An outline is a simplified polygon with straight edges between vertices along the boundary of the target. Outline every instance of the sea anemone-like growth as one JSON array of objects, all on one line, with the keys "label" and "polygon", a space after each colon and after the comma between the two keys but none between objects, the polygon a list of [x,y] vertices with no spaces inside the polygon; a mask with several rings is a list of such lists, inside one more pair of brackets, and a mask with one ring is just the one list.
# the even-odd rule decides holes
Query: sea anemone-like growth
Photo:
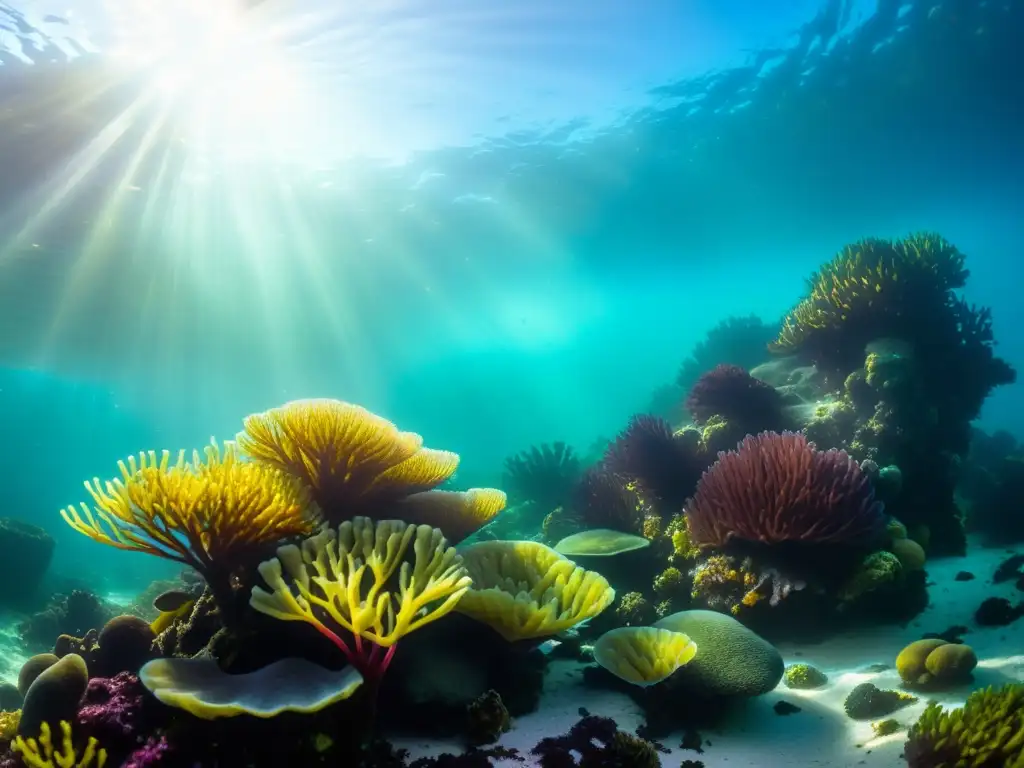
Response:
[{"label": "sea anemone-like growth", "polygon": [[991,687],[971,693],[963,707],[945,711],[938,702],[930,702],[919,719],[910,729],[904,751],[904,756],[910,768],[933,768],[937,766],[970,766],[974,768],[1019,768],[1024,765],[1024,740],[1021,735],[1024,724],[1024,685],[1012,683],[997,689]]},{"label": "sea anemone-like growth", "polygon": [[684,431],[676,435],[666,421],[653,416],[639,415],[632,418],[627,427],[607,449],[603,462],[604,467],[615,474],[636,482],[641,492],[656,499],[673,512],[677,511],[693,491],[699,478],[709,462],[700,447],[699,436],[695,431]]},{"label": "sea anemone-like growth", "polygon": [[202,455],[194,451],[190,462],[182,450],[172,465],[170,453],[148,452],[119,463],[121,478],[103,483],[98,478],[85,484],[95,504],[95,514],[86,504],[61,510],[64,520],[75,530],[99,542],[120,549],[143,552],[191,566],[202,574],[222,605],[230,591],[230,576],[239,568],[251,564],[283,540],[312,533],[319,518],[306,488],[294,478],[269,466],[242,460],[233,443],[226,443],[223,449],[212,443]]},{"label": "sea anemone-like growth", "polygon": [[704,474],[686,510],[691,540],[702,549],[721,549],[734,540],[764,544],[801,543],[870,546],[884,536],[885,522],[881,503],[876,500],[869,480],[857,463],[843,451],[819,451],[799,433],[767,433],[746,437],[736,451],[720,454],[718,461]]},{"label": "sea anemone-like growth", "polygon": [[502,486],[511,496],[515,503],[532,502],[548,512],[567,503],[570,499],[573,487],[581,472],[581,462],[571,447],[559,441],[552,444],[545,443],[528,449],[505,459]]},{"label": "sea anemone-like growth", "polygon": [[550,637],[599,614],[613,602],[615,594],[605,577],[582,568],[545,545],[530,541],[487,541],[474,544],[462,550],[463,562],[472,580],[472,586],[457,605],[456,610],[488,625],[510,642]]},{"label": "sea anemone-like growth", "polygon": [[748,370],[763,362],[767,356],[768,344],[777,336],[778,326],[767,325],[756,315],[745,316],[731,316],[717,323],[693,349],[691,355],[683,363],[677,376],[677,383],[684,392],[689,391],[701,374],[720,364],[732,364]]},{"label": "sea anemone-like growth", "polygon": [[634,489],[630,487],[626,479],[614,474],[600,464],[588,468],[583,474],[574,491],[573,509],[586,528],[619,530],[627,533],[638,534],[642,532],[644,518],[648,510],[647,506]]},{"label": "sea anemone-like growth", "polygon": [[784,403],[782,396],[770,385],[754,377],[744,369],[733,365],[722,364],[703,374],[690,390],[685,406],[697,424],[705,424],[713,417],[717,416],[730,422],[736,422],[749,433],[782,428],[785,424]]},{"label": "sea anemone-like growth", "polygon": [[505,507],[505,494],[495,489],[473,489],[464,493],[433,491],[452,476],[458,466],[460,457],[455,453],[424,448],[421,435],[399,431],[393,423],[357,405],[335,400],[299,400],[246,418],[244,431],[237,438],[239,446],[256,461],[273,466],[299,479],[311,493],[327,521],[333,524],[361,515],[373,518],[398,517],[408,522],[441,528],[452,541],[483,526]]},{"label": "sea anemone-like growth", "polygon": [[[447,542],[440,530],[396,521],[374,521],[361,516],[307,538],[300,546],[286,545],[278,549],[277,556],[259,565],[259,571],[270,591],[254,586],[249,605],[262,613],[284,621],[305,621],[331,641],[371,686],[379,681],[389,664],[401,638],[450,612],[472,584],[461,557]],[[413,551],[411,564],[407,558],[410,544]]]}]

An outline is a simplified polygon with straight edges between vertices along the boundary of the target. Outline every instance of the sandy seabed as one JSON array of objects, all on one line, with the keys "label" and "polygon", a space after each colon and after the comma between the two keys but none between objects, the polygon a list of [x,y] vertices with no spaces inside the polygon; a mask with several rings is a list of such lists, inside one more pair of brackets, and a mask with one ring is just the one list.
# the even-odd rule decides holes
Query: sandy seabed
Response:
[{"label": "sandy seabed", "polygon": [[[679,749],[682,731],[659,740],[671,753],[662,756],[662,766],[677,768],[683,759],[701,760],[707,768],[800,768],[812,766],[890,768],[906,765],[901,758],[907,727],[917,719],[929,699],[950,707],[961,706],[971,690],[1024,679],[1024,618],[1006,627],[981,628],[973,620],[974,611],[986,597],[1002,596],[1015,603],[1024,597],[1012,582],[992,585],[994,569],[1013,552],[1005,549],[984,549],[973,541],[969,556],[928,562],[930,606],[906,626],[877,627],[854,632],[814,645],[780,644],[786,663],[809,662],[829,676],[828,685],[811,691],[794,691],[781,684],[776,690],[747,703],[717,728],[700,730],[705,742],[703,754]],[[929,693],[891,716],[904,726],[904,731],[882,738],[873,738],[870,721],[853,721],[845,715],[842,702],[854,686],[869,681],[881,688],[899,688],[900,681],[893,665],[898,651],[927,632],[941,632],[957,624],[970,628],[963,640],[974,648],[980,661],[972,684],[942,693]],[[538,764],[528,756],[531,748],[540,738],[565,732],[579,720],[579,709],[584,706],[591,714],[615,718],[621,729],[633,732],[642,721],[642,714],[628,697],[609,691],[599,691],[583,686],[581,663],[556,660],[550,665],[540,709],[516,720],[499,744],[518,749],[527,762],[499,761],[498,765],[528,768]],[[399,738],[394,742],[418,757],[460,751],[458,745]],[[784,716],[777,715],[772,708],[781,700],[799,706],[800,712]],[[961,570],[975,574],[974,581],[956,581],[954,577]],[[886,664],[886,672],[864,672],[868,666]]]}]

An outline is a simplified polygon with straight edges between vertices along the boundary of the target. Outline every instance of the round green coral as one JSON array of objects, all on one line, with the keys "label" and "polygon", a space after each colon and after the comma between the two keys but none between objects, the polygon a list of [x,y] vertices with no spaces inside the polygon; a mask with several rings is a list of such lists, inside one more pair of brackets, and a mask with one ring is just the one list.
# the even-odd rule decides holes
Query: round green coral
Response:
[{"label": "round green coral", "polygon": [[918,721],[910,728],[904,754],[910,768],[954,768],[961,766],[972,768],[1024,768],[1024,685],[1015,683],[996,689],[991,687],[971,693],[963,708],[945,710],[937,703],[933,702],[928,705]]},{"label": "round green coral", "polygon": [[903,570],[901,562],[895,554],[885,551],[877,551],[868,556],[842,586],[840,590],[840,598],[845,601],[852,601],[895,581],[901,577]]},{"label": "round green coral", "polygon": [[818,688],[825,685],[828,681],[827,675],[811,665],[804,663],[796,663],[785,669],[784,680],[787,687],[795,689],[809,689]]}]

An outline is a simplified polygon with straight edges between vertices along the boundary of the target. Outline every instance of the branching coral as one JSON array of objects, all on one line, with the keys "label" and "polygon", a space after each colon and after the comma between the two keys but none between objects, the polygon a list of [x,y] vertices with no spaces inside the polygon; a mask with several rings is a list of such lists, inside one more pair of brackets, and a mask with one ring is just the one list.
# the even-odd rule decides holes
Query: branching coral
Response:
[{"label": "branching coral", "polygon": [[242,460],[232,443],[221,449],[215,444],[207,447],[203,456],[194,451],[190,462],[182,450],[173,464],[169,453],[148,452],[119,463],[121,478],[103,484],[97,478],[85,485],[95,503],[95,514],[84,504],[61,511],[64,520],[77,531],[97,541],[121,549],[143,552],[192,566],[204,576],[215,591],[224,590],[231,572],[285,539],[311,533],[317,519],[308,493],[298,481],[271,467]]},{"label": "branching coral", "polygon": [[573,487],[581,472],[581,462],[571,447],[560,441],[555,443],[536,446],[505,459],[502,487],[510,494],[516,503],[532,502],[548,512],[570,501]]},{"label": "branching coral", "polygon": [[71,724],[66,721],[60,721],[62,739],[59,745],[54,744],[48,723],[43,723],[38,740],[33,738],[25,739],[19,736],[12,744],[12,750],[20,754],[22,759],[27,768],[103,768],[107,760],[107,752],[99,747],[95,738],[90,738],[81,753],[73,744]]},{"label": "branching coral", "polygon": [[[287,545],[280,548],[276,557],[261,564],[259,570],[270,591],[254,586],[250,606],[279,620],[307,622],[337,646],[368,682],[379,680],[388,667],[400,638],[449,613],[472,584],[461,558],[437,529],[394,521],[375,521],[359,517],[306,539],[301,546]],[[338,630],[351,635],[351,643],[345,640]],[[406,559],[411,544],[413,552],[412,563]]]},{"label": "branching coral", "polygon": [[819,451],[798,433],[763,433],[757,436],[748,436],[735,452],[721,454],[715,465],[704,474],[686,510],[691,540],[702,549],[726,547],[733,540],[771,544],[790,542],[863,546],[872,544],[884,535],[885,521],[881,503],[876,501],[870,482],[857,463],[842,451]]},{"label": "branching coral", "polygon": [[[257,462],[273,466],[299,479],[309,490],[327,520],[334,524],[357,516],[382,517],[400,515],[405,521],[441,528],[451,540],[481,527],[505,507],[505,494],[494,489],[478,489],[462,494],[446,491],[442,497],[433,490],[450,478],[460,463],[458,454],[423,448],[420,435],[401,431],[391,422],[356,405],[340,401],[323,399],[290,402],[280,407],[245,418],[245,429],[237,438],[240,447]],[[391,507],[401,501],[400,513]]]},{"label": "branching coral", "polygon": [[918,721],[910,728],[904,754],[910,768],[932,768],[936,766],[970,766],[974,768],[1022,768],[1024,762],[1024,685],[1011,683],[999,689],[989,688],[975,691],[969,696],[964,707],[946,711],[938,702],[930,702]]},{"label": "branching coral", "polygon": [[616,595],[607,580],[596,572],[585,570],[545,545],[530,541],[490,541],[477,543],[465,548],[461,554],[473,584],[457,605],[456,610],[488,625],[510,642],[549,637],[597,615],[610,605]]},{"label": "branching coral", "polygon": [[716,415],[728,422],[736,422],[748,433],[784,428],[786,424],[783,397],[769,384],[755,378],[743,368],[733,365],[722,364],[703,374],[692,387],[686,400],[685,406],[697,424],[705,424]]}]

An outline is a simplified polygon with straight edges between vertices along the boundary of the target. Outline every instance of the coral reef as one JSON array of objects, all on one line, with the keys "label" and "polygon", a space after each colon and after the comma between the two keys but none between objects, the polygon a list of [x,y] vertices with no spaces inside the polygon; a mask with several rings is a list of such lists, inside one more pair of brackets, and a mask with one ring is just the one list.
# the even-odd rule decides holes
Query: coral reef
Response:
[{"label": "coral reef", "polygon": [[958,466],[968,451],[972,422],[992,388],[1015,381],[1014,369],[994,354],[990,311],[972,307],[956,294],[968,278],[962,253],[939,236],[925,234],[894,241],[868,240],[846,247],[811,279],[811,292],[790,314],[772,349],[818,365],[840,397],[835,406],[824,408],[806,429],[811,439],[848,450],[854,457],[899,466],[905,479],[898,506],[891,511],[912,527],[921,523],[931,528],[934,554],[963,554],[964,544],[961,517],[953,498]]},{"label": "coral reef", "polygon": [[99,630],[113,615],[112,609],[91,592],[83,590],[74,590],[67,595],[55,595],[43,610],[32,615],[17,627],[23,645],[27,650],[39,652],[52,650],[57,637],[64,635],[82,637],[90,630]]},{"label": "coral reef", "polygon": [[619,530],[627,533],[642,534],[644,518],[649,508],[634,488],[630,487],[625,479],[612,473],[602,465],[595,465],[584,472],[574,492],[573,510],[577,513],[586,528]]}]

